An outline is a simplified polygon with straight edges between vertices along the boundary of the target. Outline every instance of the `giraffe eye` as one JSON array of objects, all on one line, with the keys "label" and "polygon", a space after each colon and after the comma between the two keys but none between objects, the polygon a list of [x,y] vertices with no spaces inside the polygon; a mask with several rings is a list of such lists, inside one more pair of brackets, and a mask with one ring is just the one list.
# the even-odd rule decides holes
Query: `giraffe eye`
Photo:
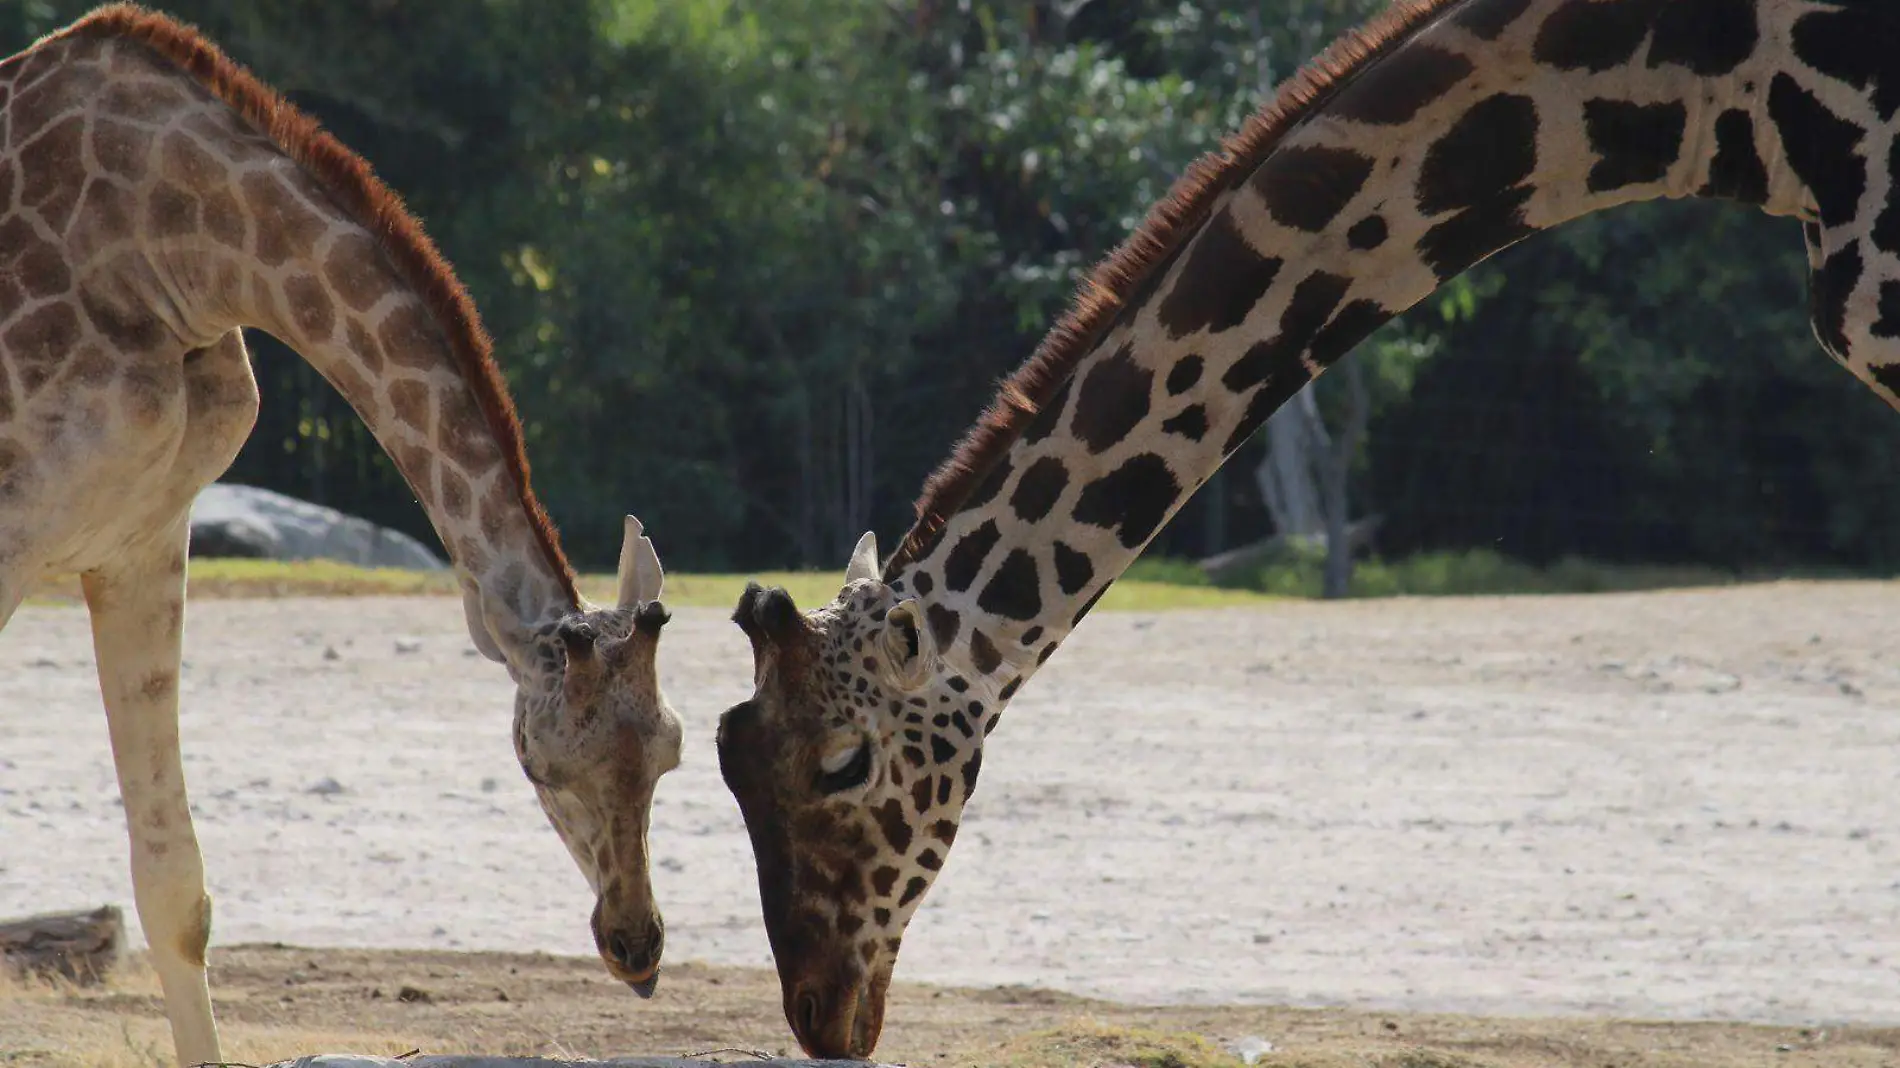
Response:
[{"label": "giraffe eye", "polygon": [[820,792],[827,795],[834,794],[863,785],[869,776],[871,768],[871,757],[870,746],[867,740],[852,748],[827,755],[821,762],[817,786]]}]

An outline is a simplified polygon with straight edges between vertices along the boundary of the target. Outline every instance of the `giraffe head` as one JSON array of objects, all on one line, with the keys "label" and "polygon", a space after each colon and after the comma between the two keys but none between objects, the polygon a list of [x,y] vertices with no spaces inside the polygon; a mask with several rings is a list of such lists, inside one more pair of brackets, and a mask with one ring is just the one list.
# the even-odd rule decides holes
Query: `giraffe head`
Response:
[{"label": "giraffe head", "polygon": [[629,516],[619,565],[617,602],[612,608],[581,609],[533,629],[492,625],[500,612],[487,611],[490,632],[517,680],[514,739],[518,759],[546,814],[597,897],[590,921],[596,946],[610,973],[645,997],[655,988],[663,945],[663,922],[652,892],[647,837],[656,780],[680,763],[681,723],[659,688],[655,653],[668,612],[659,601],[664,576],[657,556],[636,519]]},{"label": "giraffe head", "polygon": [[755,694],[723,714],[717,739],[722,776],[737,799],[755,851],[764,919],[778,968],[786,1017],[803,1048],[815,1057],[867,1057],[878,1042],[887,990],[904,929],[945,859],[980,768],[982,738],[1000,703],[940,657],[924,607],[879,578],[874,539],[866,533],[854,554],[840,595],[826,607],[802,614],[784,589],[747,586],[733,617],[751,641],[755,660]]}]

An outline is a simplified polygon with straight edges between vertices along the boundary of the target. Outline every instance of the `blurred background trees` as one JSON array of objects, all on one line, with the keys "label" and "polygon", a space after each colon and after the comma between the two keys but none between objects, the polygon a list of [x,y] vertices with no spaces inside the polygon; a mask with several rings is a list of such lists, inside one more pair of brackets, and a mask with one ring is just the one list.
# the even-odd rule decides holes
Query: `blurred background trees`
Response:
[{"label": "blurred background trees", "polygon": [[[525,418],[538,487],[581,565],[610,567],[621,513],[640,513],[675,569],[838,566],[862,529],[898,536],[919,481],[1063,309],[1080,273],[1120,241],[1181,170],[1335,34],[1383,6],[1375,0],[390,0],[167,0],[158,5],[199,27],[370,160],[422,218],[477,299]],[[1824,356],[1806,327],[1803,256],[1795,225],[1722,205],[1646,205],[1586,220],[1503,253],[1375,336],[1354,356],[1363,389],[1336,373],[1318,385],[1309,410],[1339,440],[1360,410],[1365,440],[1342,467],[1350,518],[1378,514],[1378,554],[1484,548],[1540,565],[1570,556],[1741,569],[1891,569],[1900,564],[1900,419]],[[425,518],[353,413],[310,370],[265,338],[252,337],[266,399],[257,431],[228,478],[307,497],[431,539]],[[1252,442],[1162,536],[1155,554],[1204,557],[1275,534]],[[82,0],[0,0],[0,48],[9,53],[87,10]]]}]

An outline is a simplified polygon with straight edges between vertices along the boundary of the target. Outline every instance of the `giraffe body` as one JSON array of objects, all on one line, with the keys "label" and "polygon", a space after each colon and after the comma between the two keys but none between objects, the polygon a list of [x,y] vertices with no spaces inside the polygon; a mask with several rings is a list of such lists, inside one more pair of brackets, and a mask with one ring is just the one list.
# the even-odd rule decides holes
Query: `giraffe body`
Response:
[{"label": "giraffe body", "polygon": [[358,410],[417,495],[455,564],[474,645],[506,667],[517,685],[513,739],[525,775],[598,899],[590,922],[608,970],[648,995],[656,978],[664,931],[650,889],[646,835],[654,782],[679,761],[680,724],[660,692],[653,662],[664,612],[660,563],[637,521],[628,517],[617,604],[600,609],[581,601],[555,535],[530,487],[519,426],[472,305],[413,219],[355,156],[186,27],[129,5],[111,5],[0,64],[0,626],[39,580],[78,572],[85,592],[128,829],[135,893],[182,1064],[221,1060],[204,971],[211,910],[180,763],[177,710],[189,509],[196,492],[227,469],[253,425],[259,400],[241,328],[269,331],[311,362]]},{"label": "giraffe body", "polygon": [[789,1022],[812,1054],[866,1056],[874,1048],[903,929],[945,861],[1000,711],[1174,512],[1277,408],[1384,322],[1498,249],[1579,216],[1637,200],[1695,196],[1726,198],[1800,220],[1812,263],[1811,313],[1821,347],[1894,405],[1900,398],[1900,12],[1891,5],[1798,0],[1407,0],[1310,66],[1217,154],[1195,165],[1126,245],[1086,283],[1077,304],[925,487],[917,523],[882,567],[868,534],[834,603],[805,616],[782,590],[748,589],[734,615],[755,646],[755,695],[721,718],[720,767],[748,822]]}]

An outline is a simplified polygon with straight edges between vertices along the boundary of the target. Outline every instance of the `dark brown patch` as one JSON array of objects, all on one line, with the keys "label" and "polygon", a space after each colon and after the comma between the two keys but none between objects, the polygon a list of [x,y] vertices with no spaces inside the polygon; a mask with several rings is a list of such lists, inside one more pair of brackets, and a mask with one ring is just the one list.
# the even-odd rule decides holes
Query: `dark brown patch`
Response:
[{"label": "dark brown patch", "polygon": [[935,644],[939,650],[948,649],[954,641],[960,629],[960,613],[934,602],[926,607],[926,616]]},{"label": "dark brown patch", "polygon": [[164,139],[160,147],[161,173],[168,179],[195,193],[227,188],[230,176],[225,166],[194,138],[173,133]]},{"label": "dark brown patch", "polygon": [[1196,403],[1164,421],[1161,425],[1162,431],[1198,442],[1204,437],[1209,427],[1205,406]]},{"label": "dark brown patch", "polygon": [[1788,163],[1815,198],[1823,227],[1834,228],[1853,220],[1867,185],[1866,165],[1857,151],[1866,131],[1837,115],[1787,73],[1777,73],[1770,83],[1768,112],[1780,135]]},{"label": "dark brown patch", "polygon": [[1379,125],[1394,125],[1409,122],[1424,108],[1440,98],[1472,72],[1472,64],[1463,56],[1418,41],[1382,59],[1353,82],[1340,96],[1330,111],[1348,120]]},{"label": "dark brown patch", "polygon": [[[1747,110],[1731,109],[1724,112],[1714,124],[1717,152],[1712,160],[1708,180],[1698,192],[1698,196],[1730,199],[1749,204],[1759,205],[1766,202],[1769,192],[1769,178],[1756,146],[1753,122]],[[1900,148],[1900,140],[1896,140],[1896,148]]]},{"label": "dark brown patch", "polygon": [[906,819],[904,807],[897,799],[891,798],[873,810],[885,838],[893,850],[900,854],[907,853],[911,844],[913,832]]},{"label": "dark brown patch", "polygon": [[430,402],[430,391],[425,383],[405,379],[396,381],[389,386],[388,393],[393,411],[400,422],[425,435],[429,430]]},{"label": "dark brown patch", "polygon": [[1091,560],[1086,554],[1072,548],[1058,539],[1052,546],[1058,586],[1063,593],[1071,596],[1081,591],[1095,577]]},{"label": "dark brown patch", "polygon": [[453,469],[445,466],[438,470],[437,475],[441,489],[440,503],[450,516],[457,519],[468,519],[471,499],[470,487],[465,479]]},{"label": "dark brown patch", "polygon": [[1001,655],[993,641],[979,629],[972,628],[969,645],[972,665],[981,673],[987,675],[993,673],[1002,663]]},{"label": "dark brown patch", "polygon": [[385,360],[380,343],[368,331],[359,320],[352,318],[347,326],[347,338],[350,349],[355,353],[366,371],[373,375],[379,375],[382,371]]},{"label": "dark brown patch", "polygon": [[1071,514],[1077,522],[1116,529],[1121,544],[1127,548],[1134,548],[1146,542],[1157,529],[1181,494],[1181,487],[1163,457],[1152,453],[1142,453],[1130,458],[1119,467],[1084,487]]},{"label": "dark brown patch", "polygon": [[975,580],[989,554],[1000,539],[1000,533],[994,521],[990,520],[960,538],[950,551],[944,563],[943,576],[946,588],[954,593],[968,590]]},{"label": "dark brown patch", "polygon": [[1233,392],[1242,393],[1257,387],[1272,377],[1284,377],[1299,367],[1298,378],[1307,378],[1304,368],[1299,368],[1300,360],[1352,284],[1350,278],[1325,272],[1315,272],[1299,283],[1281,316],[1278,332],[1272,337],[1252,345],[1223,375],[1221,383]]},{"label": "dark brown patch", "polygon": [[1180,359],[1170,370],[1165,382],[1166,391],[1172,396],[1178,396],[1196,384],[1201,378],[1205,365],[1204,359],[1198,355],[1189,355]]},{"label": "dark brown patch", "polygon": [[1125,344],[1115,353],[1095,363],[1082,380],[1070,424],[1071,433],[1093,453],[1102,453],[1121,441],[1145,419],[1149,411],[1153,372],[1135,362],[1131,345]]},{"label": "dark brown patch", "polygon": [[1188,253],[1188,260],[1169,293],[1159,302],[1156,319],[1174,339],[1202,330],[1217,333],[1238,327],[1271,285],[1283,262],[1258,253],[1236,225],[1230,212],[1221,212],[1205,228]]},{"label": "dark brown patch", "polygon": [[1417,203],[1420,213],[1431,216],[1458,209],[1479,207],[1492,202],[1527,179],[1535,168],[1538,121],[1534,104],[1529,97],[1502,93],[1482,99],[1464,112],[1428,149],[1419,175]]},{"label": "dark brown patch", "polygon": [[202,193],[202,199],[205,230],[213,239],[235,251],[248,251],[250,221],[241,209],[236,197],[228,190],[221,187]]},{"label": "dark brown patch", "polygon": [[[1667,65],[1681,66],[1700,76],[1710,77],[1730,74],[1753,54],[1760,39],[1754,0],[1666,0],[1657,14],[1646,63],[1651,68]],[[1883,58],[1892,54],[1891,47],[1900,41],[1888,40]],[[1796,23],[1797,53],[1800,30]]]},{"label": "dark brown patch", "polygon": [[56,372],[79,337],[80,325],[78,315],[69,303],[44,305],[15,322],[0,337],[13,364],[23,396],[30,396]]},{"label": "dark brown patch", "polygon": [[333,241],[324,264],[324,277],[345,306],[356,312],[367,312],[387,291],[388,281],[382,274],[381,257],[373,242],[363,235],[346,234]]},{"label": "dark brown patch", "polygon": [[91,130],[93,155],[107,175],[134,180],[144,173],[153,148],[153,135],[146,130],[129,124],[113,121],[109,116],[96,116]]},{"label": "dark brown patch", "polygon": [[161,238],[193,235],[200,230],[199,201],[188,192],[169,182],[160,181],[152,190],[146,205],[146,227],[152,236]]},{"label": "dark brown patch", "polygon": [[895,868],[888,866],[881,866],[871,874],[871,883],[874,893],[881,898],[889,896],[894,888],[899,873]]},{"label": "dark brown patch", "polygon": [[[1280,149],[1266,160],[1248,183],[1261,198],[1270,215],[1282,225],[1313,234],[1325,230],[1358,193],[1373,170],[1374,160],[1354,150],[1320,146],[1297,146]],[[1261,293],[1254,293],[1252,302],[1257,303]]]},{"label": "dark brown patch", "polygon": [[251,215],[256,223],[256,256],[266,266],[279,266],[293,259],[305,259],[313,256],[317,242],[327,230],[326,222],[306,204],[279,177],[263,172],[250,172],[240,179],[240,192]]},{"label": "dark brown patch", "polygon": [[519,420],[474,306],[454,274],[415,219],[361,159],[323,131],[319,125],[228,58],[192,28],[132,4],[119,3],[101,7],[64,30],[42,40],[33,50],[50,52],[55,41],[112,38],[136,41],[198,82],[289,155],[322,186],[329,199],[376,238],[398,272],[433,310],[459,371],[468,382],[511,474],[512,491],[527,516],[547,563],[559,581],[570,606],[580,604],[574,578],[551,522],[532,490]]},{"label": "dark brown patch", "polygon": [[1586,133],[1591,148],[1598,156],[1587,177],[1587,188],[1592,192],[1604,192],[1634,184],[1660,182],[1680,157],[1687,119],[1686,106],[1679,101],[1647,105],[1611,99],[1590,99],[1583,104]]},{"label": "dark brown patch", "polygon": [[321,283],[313,275],[299,274],[288,279],[284,284],[283,289],[291,319],[301,338],[313,343],[326,342],[332,337],[336,323],[336,314],[330,296]]},{"label": "dark brown patch", "polygon": [[1047,515],[1066,488],[1069,476],[1066,465],[1058,458],[1044,456],[1025,470],[1010,498],[1011,508],[1021,520],[1032,523],[1040,520]]},{"label": "dark brown patch", "polygon": [[1033,620],[1041,611],[1039,569],[1033,557],[1025,550],[1019,548],[1009,551],[978,597],[978,607],[993,615],[1016,620]]},{"label": "dark brown patch", "polygon": [[1348,247],[1358,251],[1367,251],[1375,249],[1384,243],[1388,235],[1388,226],[1382,215],[1372,214],[1354,224],[1347,232]]},{"label": "dark brown patch", "polygon": [[80,117],[74,116],[56,124],[20,152],[17,163],[22,177],[19,199],[22,206],[33,209],[54,232],[65,232],[81,195],[81,183],[71,182],[71,176],[84,168],[82,144],[86,127]]},{"label": "dark brown patch", "polygon": [[1569,0],[1545,19],[1536,36],[1532,53],[1534,61],[1561,70],[1603,71],[1630,62],[1647,34],[1656,15],[1659,0]]},{"label": "dark brown patch", "polygon": [[1451,17],[1451,21],[1480,39],[1487,41],[1494,41],[1528,9],[1531,0],[1468,0]]},{"label": "dark brown patch", "polygon": [[[116,239],[134,232],[137,210],[135,195],[123,186],[110,182],[96,180],[89,183],[81,205],[82,225],[90,232]],[[63,262],[60,274],[66,273]]]},{"label": "dark brown patch", "polygon": [[435,322],[419,304],[407,301],[386,313],[376,331],[385,356],[397,365],[426,371],[438,366],[439,340]]}]

